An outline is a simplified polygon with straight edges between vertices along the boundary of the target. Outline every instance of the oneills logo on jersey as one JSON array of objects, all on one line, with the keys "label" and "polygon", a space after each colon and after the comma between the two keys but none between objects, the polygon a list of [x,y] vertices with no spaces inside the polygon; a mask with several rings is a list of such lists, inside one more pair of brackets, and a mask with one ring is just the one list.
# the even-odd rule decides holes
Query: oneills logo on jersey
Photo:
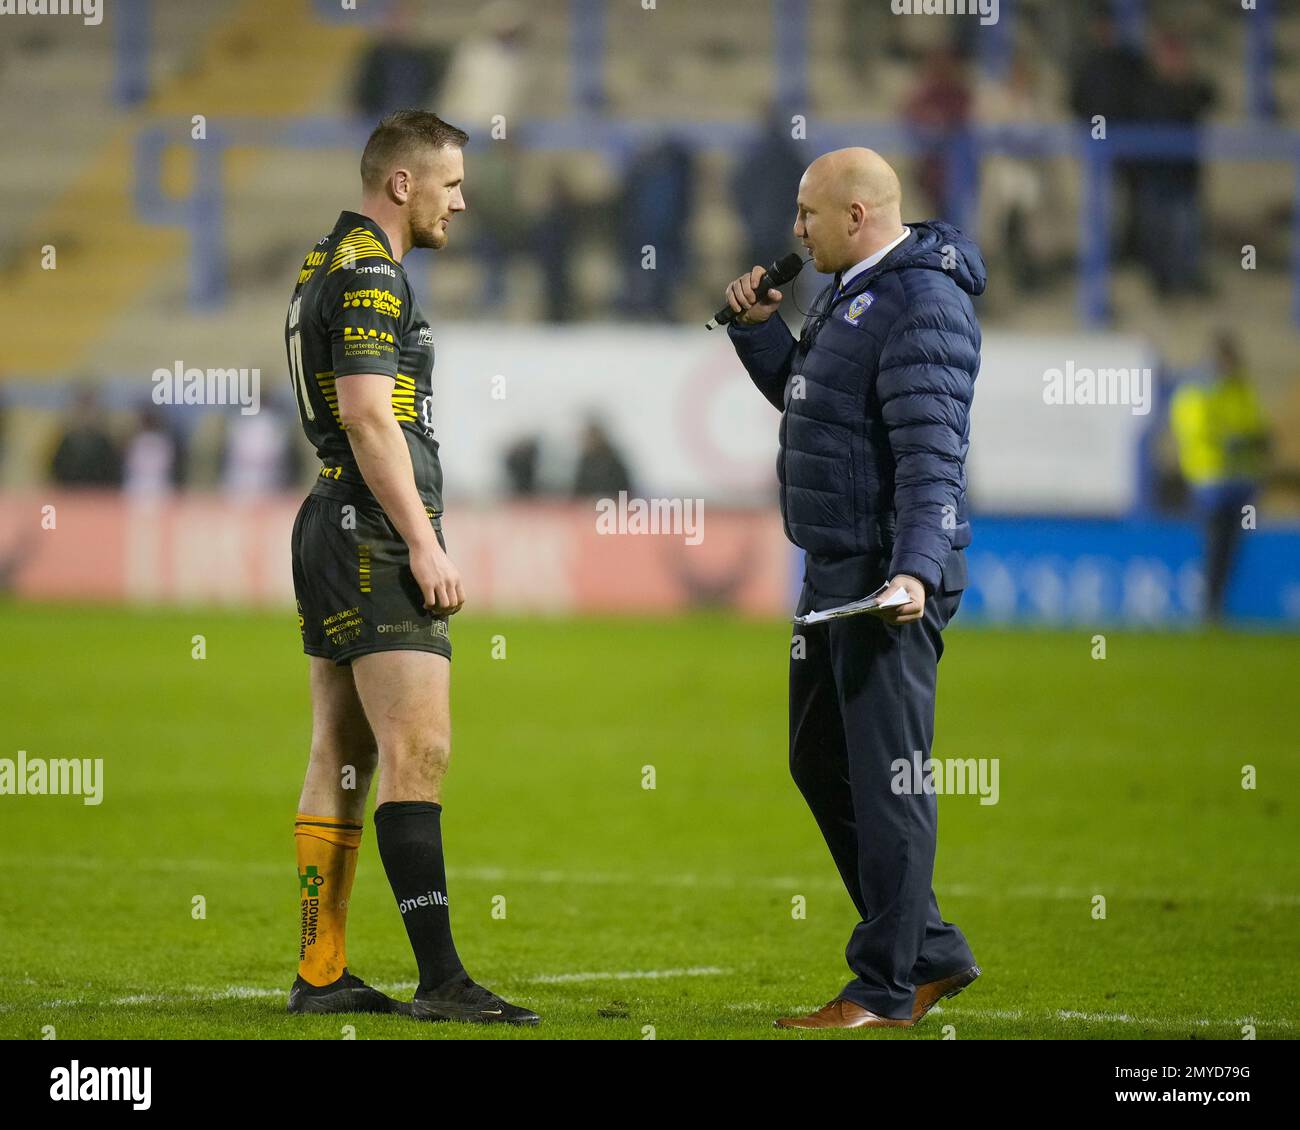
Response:
[{"label": "oneills logo on jersey", "polygon": [[390,263],[395,263],[379,239],[362,226],[350,231],[337,245],[327,273],[342,269],[353,269],[374,271],[396,277],[396,271],[381,264],[368,268],[358,268],[357,264],[363,259],[379,258]]}]

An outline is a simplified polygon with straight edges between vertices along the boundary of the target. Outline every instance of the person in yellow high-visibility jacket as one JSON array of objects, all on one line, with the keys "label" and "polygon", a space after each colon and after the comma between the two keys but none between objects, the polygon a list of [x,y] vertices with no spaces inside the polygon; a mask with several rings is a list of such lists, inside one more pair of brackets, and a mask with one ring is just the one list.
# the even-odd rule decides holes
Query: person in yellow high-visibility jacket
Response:
[{"label": "person in yellow high-visibility jacket", "polygon": [[1170,421],[1177,448],[1180,470],[1191,491],[1205,528],[1205,616],[1216,621],[1222,617],[1227,583],[1245,521],[1244,508],[1254,500],[1257,485],[1263,473],[1268,445],[1268,434],[1260,402],[1251,383],[1234,338],[1225,332],[1215,342],[1215,360],[1209,381],[1186,383],[1177,390],[1170,405]]}]

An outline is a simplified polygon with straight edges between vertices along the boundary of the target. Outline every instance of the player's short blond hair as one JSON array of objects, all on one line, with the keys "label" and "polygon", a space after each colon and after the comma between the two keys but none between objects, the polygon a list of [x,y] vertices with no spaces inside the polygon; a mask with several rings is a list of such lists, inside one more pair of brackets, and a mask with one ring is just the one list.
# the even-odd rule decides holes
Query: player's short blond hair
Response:
[{"label": "player's short blond hair", "polygon": [[470,139],[466,132],[444,121],[432,112],[412,109],[394,111],[382,119],[371,134],[363,151],[360,168],[363,187],[373,192],[381,188],[394,168],[409,161],[423,150],[449,147],[462,148]]}]

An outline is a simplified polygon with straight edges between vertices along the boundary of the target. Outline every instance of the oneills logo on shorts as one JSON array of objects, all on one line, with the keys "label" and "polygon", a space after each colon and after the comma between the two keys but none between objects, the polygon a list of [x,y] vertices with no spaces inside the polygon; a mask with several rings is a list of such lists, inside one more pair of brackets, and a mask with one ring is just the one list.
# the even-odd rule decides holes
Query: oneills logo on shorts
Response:
[{"label": "oneills logo on shorts", "polygon": [[433,636],[447,637],[449,633],[445,620],[435,619],[431,625],[418,621],[407,620],[396,623],[381,623],[376,625],[376,631],[381,634],[411,634],[423,631],[427,626]]}]

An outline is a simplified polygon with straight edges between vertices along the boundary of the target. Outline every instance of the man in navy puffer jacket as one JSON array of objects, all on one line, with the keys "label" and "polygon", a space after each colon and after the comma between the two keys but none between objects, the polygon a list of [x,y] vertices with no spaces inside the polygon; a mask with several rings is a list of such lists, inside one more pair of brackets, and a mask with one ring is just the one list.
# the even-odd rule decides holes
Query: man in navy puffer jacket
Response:
[{"label": "man in navy puffer jacket", "polygon": [[834,1000],[810,1015],[777,1020],[777,1026],[802,1028],[912,1026],[939,1000],[962,990],[980,974],[961,930],[942,919],[932,887],[938,817],[930,772],[920,771],[930,756],[941,632],[955,612],[967,580],[964,549],[971,541],[965,493],[970,410],[982,339],[970,298],[983,292],[987,275],[978,249],[959,230],[940,221],[902,225],[898,178],[878,153],[856,148],[828,153],[811,164],[800,182],[794,233],[811,253],[815,268],[836,278],[816,299],[797,342],[776,312],[783,296],[778,289],[757,300],[761,266],[728,286],[728,302],[739,315],[728,332],[757,389],[781,412],[778,472],[785,533],[806,552],[799,612],[825,609],[869,594],[888,581],[910,598],[898,608],[797,628],[792,643],[790,677],[790,761],[792,775],[812,810],[861,918],[845,951],[854,977]]}]

